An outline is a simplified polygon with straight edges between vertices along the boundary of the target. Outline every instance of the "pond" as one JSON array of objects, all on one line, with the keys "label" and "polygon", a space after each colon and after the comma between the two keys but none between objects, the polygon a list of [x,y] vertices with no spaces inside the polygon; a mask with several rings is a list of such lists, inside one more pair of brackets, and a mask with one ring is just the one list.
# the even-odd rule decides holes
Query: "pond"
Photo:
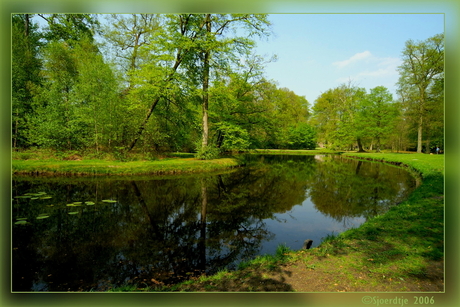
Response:
[{"label": "pond", "polygon": [[12,291],[105,291],[111,287],[133,283],[145,286],[176,283],[204,273],[211,274],[223,268],[235,269],[241,261],[252,259],[258,255],[274,253],[279,244],[283,244],[294,250],[300,249],[305,239],[312,239],[314,248],[328,235],[340,233],[352,227],[357,227],[371,217],[385,212],[391,207],[405,200],[415,187],[416,180],[404,169],[376,163],[358,161],[330,155],[304,156],[246,156],[247,166],[223,174],[193,175],[177,177],[84,178],[73,177],[51,178],[13,177]]}]

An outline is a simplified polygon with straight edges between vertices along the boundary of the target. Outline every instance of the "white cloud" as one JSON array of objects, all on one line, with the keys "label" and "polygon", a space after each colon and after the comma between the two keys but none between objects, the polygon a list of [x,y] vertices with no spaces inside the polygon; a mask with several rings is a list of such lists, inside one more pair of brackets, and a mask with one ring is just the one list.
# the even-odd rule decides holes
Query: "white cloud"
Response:
[{"label": "white cloud", "polygon": [[386,58],[378,58],[379,62],[378,65],[381,66],[392,66],[396,68],[401,64],[401,60],[400,58],[388,57]]},{"label": "white cloud", "polygon": [[386,57],[388,58],[379,58],[373,56],[369,58],[370,62],[363,66],[361,66],[361,70],[356,71],[346,77],[341,77],[336,80],[338,82],[345,82],[345,80],[360,80],[365,79],[369,77],[374,78],[397,78],[398,74],[397,67],[401,64],[401,60],[398,58]]},{"label": "white cloud", "polygon": [[348,59],[347,60],[334,62],[333,65],[337,66],[338,68],[342,68],[351,64],[358,61],[371,57],[373,55],[368,51],[366,49],[366,51],[359,53],[357,53]]},{"label": "white cloud", "polygon": [[397,76],[398,74],[397,67],[400,65],[401,61],[399,58],[375,58],[375,60],[377,64],[378,69],[374,69],[370,71],[364,71],[358,74],[360,76],[381,77],[386,76]]}]

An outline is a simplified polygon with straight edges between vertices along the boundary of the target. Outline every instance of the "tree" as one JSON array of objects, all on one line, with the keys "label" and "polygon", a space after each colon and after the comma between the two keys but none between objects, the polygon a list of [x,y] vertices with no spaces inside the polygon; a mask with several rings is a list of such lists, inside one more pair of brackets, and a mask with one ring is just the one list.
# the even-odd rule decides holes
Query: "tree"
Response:
[{"label": "tree", "polygon": [[148,94],[153,101],[144,119],[140,124],[128,149],[132,149],[143,132],[150,117],[160,101],[172,91],[178,91],[185,81],[195,85],[201,84],[202,126],[202,149],[207,147],[209,135],[208,113],[209,105],[209,86],[212,70],[227,68],[230,62],[237,59],[236,54],[243,54],[249,50],[254,43],[247,37],[231,37],[227,35],[230,30],[236,30],[238,25],[247,27],[249,31],[249,36],[257,34],[261,35],[265,34],[268,23],[265,15],[252,15],[246,14],[238,15],[185,14],[168,16],[156,38],[157,44],[152,44],[142,49],[148,54],[147,60],[136,73],[136,77],[139,82],[139,88],[138,93]]},{"label": "tree", "polygon": [[128,85],[124,92],[125,93],[134,86],[133,81],[129,79],[132,74],[145,60],[140,53],[140,49],[147,45],[152,44],[155,40],[155,35],[159,30],[161,22],[160,16],[153,14],[133,14],[129,15],[119,14],[112,14],[107,16],[108,25],[104,25],[103,36],[109,45],[108,49],[112,51],[115,58],[124,74]]},{"label": "tree", "polygon": [[61,149],[65,148],[70,149],[80,146],[77,141],[81,139],[78,136],[78,130],[81,134],[82,130],[74,115],[73,100],[73,87],[76,81],[78,73],[77,64],[71,47],[65,42],[59,42],[55,41],[47,44],[43,51],[44,65],[44,69],[43,73],[45,81],[43,85],[37,92],[35,98],[35,102],[37,106],[33,113],[29,114],[31,122],[30,136],[35,144]]},{"label": "tree", "polygon": [[101,53],[97,49],[89,39],[82,39],[74,50],[77,65],[78,75],[74,87],[74,100],[75,116],[81,120],[89,129],[85,142],[85,147],[90,147],[95,148],[98,154],[101,146],[109,149],[115,142],[115,145],[119,142],[118,137],[124,121],[122,117],[126,109],[120,105],[118,96],[119,90],[119,83],[116,79],[111,67],[105,63]]},{"label": "tree", "polygon": [[[202,96],[202,132],[201,151],[207,151],[209,139],[209,86],[212,70],[217,74],[222,70],[227,71],[232,64],[239,62],[241,57],[248,56],[250,51],[255,43],[249,38],[254,35],[263,36],[268,34],[268,30],[269,23],[266,15],[240,14],[205,14],[203,15],[187,15],[185,18],[196,20],[193,24],[201,26],[196,31],[196,44],[194,49],[194,53],[185,64],[190,75],[196,79],[193,80],[201,82]],[[230,31],[236,32],[242,28],[246,30],[247,37],[239,36],[233,37],[228,35]]]},{"label": "tree", "polygon": [[310,121],[316,129],[318,134],[318,142],[323,146],[328,146],[333,144],[333,133],[338,129],[339,119],[339,115],[336,104],[335,99],[335,94],[333,89],[330,89],[323,93],[316,99],[315,103],[312,108],[313,115]]},{"label": "tree", "polygon": [[39,42],[41,37],[38,31],[38,26],[31,21],[31,16],[28,14],[15,15],[12,15],[12,119],[12,148],[23,147],[29,145],[27,115],[34,111],[33,98],[37,89],[40,85],[42,81],[40,73],[42,63],[39,56],[40,49],[43,45]]},{"label": "tree", "polygon": [[150,102],[147,112],[138,127],[127,150],[132,150],[141,136],[153,112],[160,101],[163,97],[167,97],[171,91],[177,90],[178,70],[183,61],[193,57],[192,51],[196,48],[196,40],[205,25],[203,22],[198,22],[190,15],[169,15],[166,20],[157,36],[158,44],[145,45],[142,51],[146,56],[146,62],[136,71],[134,77],[138,85],[136,89],[136,94],[146,97]]},{"label": "tree", "polygon": [[260,92],[266,82],[263,78],[263,67],[265,63],[261,57],[256,56],[243,60],[235,67],[224,75],[215,77],[212,85],[209,90],[210,99],[209,114],[211,126],[209,136],[220,150],[235,150],[246,149],[253,145],[258,144],[260,131],[264,124],[267,123],[267,116],[270,109],[266,103],[260,98]]},{"label": "tree", "polygon": [[366,136],[376,141],[376,150],[380,152],[382,139],[387,138],[391,135],[395,128],[399,113],[397,107],[393,102],[392,96],[388,89],[382,86],[378,86],[370,90],[363,101],[359,116],[358,130],[362,131],[362,136]]},{"label": "tree", "polygon": [[117,99],[118,85],[110,67],[104,63],[102,56],[89,38],[83,38],[71,46],[64,41],[55,41],[48,43],[43,53],[44,67],[43,75],[46,80],[38,91],[35,100],[37,106],[34,112],[29,114],[31,125],[30,137],[36,144],[57,149],[66,149],[71,150],[89,148],[95,148],[98,153],[100,146],[110,146],[120,125]]},{"label": "tree", "polygon": [[48,27],[44,30],[44,36],[47,41],[65,41],[71,46],[85,37],[93,41],[95,33],[99,26],[99,22],[97,19],[97,15],[87,14],[37,14],[48,23]]},{"label": "tree", "polygon": [[[102,29],[102,36],[105,40],[104,48],[107,52],[106,58],[110,58],[119,70],[119,80],[124,88],[120,94],[124,111],[124,124],[121,128],[121,139],[117,147],[132,149],[143,134],[145,140],[150,140],[150,145],[155,149],[160,148],[165,138],[159,137],[157,129],[149,121],[160,100],[171,96],[171,91],[163,90],[164,94],[161,98],[161,86],[169,87],[161,80],[169,75],[168,66],[174,65],[167,62],[168,58],[172,61],[174,49],[168,50],[162,47],[162,40],[166,41],[167,36],[166,25],[166,18],[155,14],[111,14],[106,17],[108,22]],[[156,123],[165,119],[157,117]],[[149,130],[149,135],[145,137],[145,130]]]},{"label": "tree", "polygon": [[295,93],[287,88],[278,88],[274,82],[264,80],[257,85],[254,92],[255,100],[255,105],[264,112],[254,115],[254,119],[259,124],[254,127],[252,132],[254,143],[258,145],[257,147],[270,148],[288,148],[290,145],[290,140],[291,130],[307,122],[310,115],[309,104],[305,97],[296,95]]},{"label": "tree", "polygon": [[289,132],[289,136],[288,147],[291,149],[316,149],[316,133],[313,127],[306,123],[301,123],[296,126],[290,128]]},{"label": "tree", "polygon": [[398,92],[407,105],[408,110],[417,122],[417,152],[422,153],[423,130],[427,127],[426,121],[430,110],[427,107],[430,89],[436,81],[443,76],[444,56],[444,34],[439,34],[421,42],[407,41],[402,54],[403,64],[398,68],[400,75],[398,83],[399,88]]},{"label": "tree", "polygon": [[342,84],[341,86],[327,91],[320,96],[313,107],[314,114],[312,121],[318,130],[320,140],[334,148],[352,148],[353,144],[357,143],[360,151],[362,151],[362,139],[365,135],[361,128],[359,129],[361,122],[358,114],[366,93],[365,89],[354,86],[350,84]]}]

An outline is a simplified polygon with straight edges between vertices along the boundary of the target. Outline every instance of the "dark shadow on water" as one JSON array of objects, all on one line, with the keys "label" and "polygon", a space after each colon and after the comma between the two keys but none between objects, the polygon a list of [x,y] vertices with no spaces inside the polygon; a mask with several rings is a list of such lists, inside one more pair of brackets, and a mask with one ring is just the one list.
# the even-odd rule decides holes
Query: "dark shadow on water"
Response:
[{"label": "dark shadow on water", "polygon": [[[60,181],[54,179],[13,178],[13,251],[13,291],[103,291],[115,286],[130,284],[153,286],[176,283],[204,273],[212,274],[224,268],[235,269],[241,261],[249,260],[260,254],[264,246],[276,243],[277,230],[270,221],[275,221],[284,214],[296,215],[294,208],[309,199],[321,215],[338,223],[357,217],[368,218],[383,212],[406,197],[413,188],[414,179],[401,169],[368,162],[354,161],[332,156],[258,156],[247,158],[246,167],[221,175],[170,178],[84,179],[67,179]],[[28,220],[26,225],[14,224],[21,218]],[[329,229],[317,229],[319,233],[327,234]],[[284,287],[274,282],[266,287]],[[258,282],[261,277],[253,276],[253,281]],[[42,214],[48,218],[36,219]]]}]

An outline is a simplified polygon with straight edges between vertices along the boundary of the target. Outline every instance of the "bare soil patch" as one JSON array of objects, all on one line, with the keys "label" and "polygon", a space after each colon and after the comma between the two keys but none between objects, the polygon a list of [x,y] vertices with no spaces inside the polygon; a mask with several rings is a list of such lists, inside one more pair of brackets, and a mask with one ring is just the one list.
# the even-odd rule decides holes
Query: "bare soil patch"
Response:
[{"label": "bare soil patch", "polygon": [[281,265],[274,270],[260,269],[246,269],[228,274],[218,280],[210,280],[182,286],[177,290],[198,292],[205,291],[230,292],[250,292],[254,291],[269,292],[394,292],[440,292],[444,291],[443,261],[434,261],[429,264],[426,276],[409,277],[402,280],[389,277],[378,276],[369,272],[368,268],[364,267],[357,269],[353,264],[346,266],[340,264],[340,260],[335,257],[317,257],[306,264],[302,259],[288,264]]}]

